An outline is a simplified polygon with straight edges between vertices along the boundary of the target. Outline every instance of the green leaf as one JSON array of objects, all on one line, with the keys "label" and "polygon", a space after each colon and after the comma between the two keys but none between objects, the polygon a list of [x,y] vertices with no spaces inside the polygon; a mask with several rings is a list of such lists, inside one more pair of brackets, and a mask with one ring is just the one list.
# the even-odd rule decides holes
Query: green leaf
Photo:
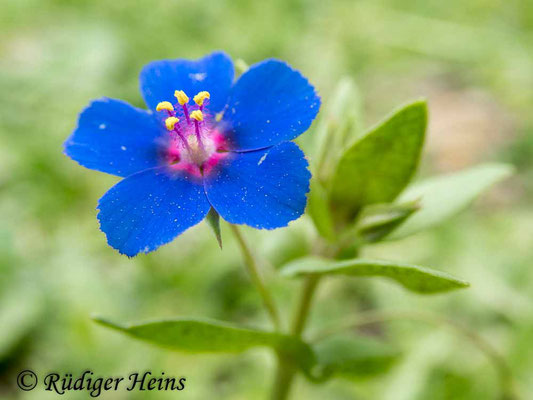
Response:
[{"label": "green leaf", "polygon": [[357,231],[356,235],[368,242],[375,242],[383,238],[388,235],[400,225],[415,212],[420,209],[417,200],[400,204],[377,204],[368,206],[364,208],[359,216],[356,226]]},{"label": "green leaf", "polygon": [[313,222],[319,234],[328,240],[333,241],[335,238],[335,233],[333,221],[330,210],[328,194],[320,182],[316,179],[311,179],[311,186],[308,200],[307,211]]},{"label": "green leaf", "polygon": [[401,353],[391,345],[372,339],[360,336],[347,336],[346,335],[329,338],[314,345],[313,348],[317,356],[319,367],[314,370],[319,375],[321,379],[326,379],[330,377],[337,376],[349,379],[356,379],[367,378],[387,372],[399,357]]},{"label": "green leaf", "polygon": [[100,324],[119,331],[135,338],[173,350],[194,353],[216,352],[233,353],[242,352],[254,347],[270,347],[287,357],[308,373],[315,363],[315,356],[311,348],[306,343],[295,337],[277,333],[245,328],[222,322],[203,319],[170,319],[125,326],[114,323],[102,318],[94,317],[95,321]]},{"label": "green leaf", "polygon": [[[94,317],[95,322],[130,336],[171,350],[192,353],[239,353],[255,347],[266,347],[272,349],[281,355],[284,359],[299,368],[311,381],[322,381],[336,375],[349,376],[362,376],[377,373],[391,356],[361,343],[349,342],[352,348],[345,351],[351,359],[335,358],[336,347],[325,340],[316,345],[316,351],[309,345],[296,337],[274,332],[245,328],[218,321],[202,319],[170,319],[130,325],[120,325],[99,317]],[[322,358],[321,362],[317,362],[317,354]],[[365,368],[364,363],[368,364]]]},{"label": "green leaf", "polygon": [[325,105],[326,109],[321,113],[314,136],[314,144],[309,150],[310,159],[316,162],[312,166],[314,170],[314,174],[320,181],[324,182],[328,180],[345,148],[350,145],[361,132],[362,118],[362,107],[360,93],[353,79],[344,76],[338,83],[331,97],[329,102]]},{"label": "green leaf", "polygon": [[469,286],[469,284],[452,276],[442,272],[419,266],[407,264],[378,260],[356,259],[340,261],[336,261],[312,257],[308,257],[291,262],[282,268],[281,273],[286,276],[299,276],[308,274],[331,275],[344,275],[362,277],[383,277],[391,279],[395,281],[407,289],[411,291],[423,294],[429,294],[443,292],[455,289],[464,288]]},{"label": "green leaf", "polygon": [[332,184],[332,199],[333,203],[348,213],[356,213],[362,207],[370,204],[390,202],[395,199],[410,181],[417,168],[424,139],[427,120],[427,109],[425,101],[416,101],[396,111],[383,122],[359,139],[344,153],[337,166]]},{"label": "green leaf", "polygon": [[222,249],[222,240],[220,226],[220,217],[219,215],[214,208],[211,208],[209,212],[206,217],[206,220],[209,225],[213,231],[215,235],[220,248]]},{"label": "green leaf", "polygon": [[401,196],[399,201],[406,201],[419,200],[422,208],[392,234],[391,238],[401,238],[440,223],[467,207],[477,196],[497,182],[511,175],[514,169],[511,165],[493,163],[481,165],[467,170],[428,179],[416,184],[409,188]]}]

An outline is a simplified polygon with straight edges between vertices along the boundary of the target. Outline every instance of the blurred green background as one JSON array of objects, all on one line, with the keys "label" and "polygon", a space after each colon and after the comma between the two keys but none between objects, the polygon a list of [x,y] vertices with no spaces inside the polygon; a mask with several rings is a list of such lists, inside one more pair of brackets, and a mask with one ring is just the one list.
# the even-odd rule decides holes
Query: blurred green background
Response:
[{"label": "blurred green background", "polygon": [[[0,391],[1,399],[45,399],[58,397],[39,389],[23,393],[15,384],[17,374],[27,367],[42,375],[52,371],[77,374],[88,368],[102,376],[121,376],[145,369],[188,378],[184,392],[110,392],[104,398],[260,399],[269,388],[275,359],[265,350],[254,350],[239,356],[189,356],[165,351],[95,325],[89,318],[94,312],[123,322],[173,316],[205,316],[257,326],[269,326],[260,302],[241,265],[239,254],[227,231],[222,252],[204,222],[155,253],[129,260],[108,247],[95,219],[97,199],[118,179],[79,167],[62,154],[62,143],[74,128],[78,112],[93,98],[105,96],[120,98],[143,107],[136,78],[144,63],[161,58],[196,58],[218,48],[251,64],[267,57],[280,57],[301,70],[317,87],[325,104],[340,77],[353,76],[360,88],[367,127],[400,103],[423,96],[429,100],[430,124],[421,176],[458,170],[483,161],[506,161],[516,165],[517,173],[444,226],[411,238],[368,248],[367,253],[381,258],[422,263],[454,274],[473,283],[471,289],[433,297],[419,297],[386,282],[354,279],[328,281],[320,288],[309,328],[370,308],[434,311],[473,327],[505,355],[526,397],[533,392],[533,204],[533,2],[526,0],[389,0],[369,1],[271,0],[267,1],[125,0],[3,0],[0,5]],[[497,399],[498,385],[494,368],[478,350],[445,330],[410,322],[395,322],[385,327],[384,335],[406,353],[386,377],[354,383],[339,380],[316,386],[299,379],[293,392],[295,399]],[[246,231],[256,249],[276,264],[305,251],[310,226],[305,217],[284,230],[269,232]],[[268,282],[286,313],[300,285],[265,270]],[[88,398],[85,392],[68,394],[69,399]]]}]

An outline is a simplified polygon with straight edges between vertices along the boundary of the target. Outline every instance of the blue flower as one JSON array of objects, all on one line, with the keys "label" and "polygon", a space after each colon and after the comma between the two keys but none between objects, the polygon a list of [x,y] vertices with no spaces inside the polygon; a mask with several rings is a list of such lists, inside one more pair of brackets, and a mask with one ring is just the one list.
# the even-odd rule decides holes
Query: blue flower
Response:
[{"label": "blue flower", "polygon": [[110,246],[131,257],[141,252],[150,252],[171,241],[187,229],[202,221],[212,207],[227,221],[234,224],[245,224],[255,228],[272,229],[285,226],[304,212],[310,176],[304,154],[292,140],[308,129],[320,108],[320,99],[305,77],[285,63],[274,59],[265,60],[252,66],[235,83],[233,63],[224,52],[215,52],[197,60],[167,60],[152,62],[143,68],[140,75],[140,90],[150,111],[139,109],[119,100],[104,98],[93,101],[80,114],[77,128],[64,144],[65,154],[84,167],[124,177],[100,199],[98,218]]}]

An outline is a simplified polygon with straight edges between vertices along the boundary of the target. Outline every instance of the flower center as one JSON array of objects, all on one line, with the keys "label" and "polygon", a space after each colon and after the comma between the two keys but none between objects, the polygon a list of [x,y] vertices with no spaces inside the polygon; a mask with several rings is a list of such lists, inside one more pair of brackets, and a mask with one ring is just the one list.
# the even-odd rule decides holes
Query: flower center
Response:
[{"label": "flower center", "polygon": [[194,105],[189,107],[189,98],[184,91],[176,90],[175,95],[177,103],[173,104],[167,101],[160,102],[155,109],[159,112],[166,112],[165,126],[170,135],[165,152],[165,160],[176,168],[185,169],[197,175],[203,175],[215,165],[227,153],[227,149],[224,137],[215,127],[216,118],[209,113],[208,108],[210,93],[206,91],[201,91],[193,97]]}]

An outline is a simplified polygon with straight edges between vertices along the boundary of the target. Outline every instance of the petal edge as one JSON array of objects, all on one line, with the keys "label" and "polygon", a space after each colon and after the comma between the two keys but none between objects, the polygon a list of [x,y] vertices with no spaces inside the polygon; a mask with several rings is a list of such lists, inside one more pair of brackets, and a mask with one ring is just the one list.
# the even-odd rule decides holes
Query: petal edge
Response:
[{"label": "petal edge", "polygon": [[240,77],[232,88],[227,108],[224,113],[223,123],[228,126],[228,135],[234,143],[235,149],[242,150],[257,150],[278,144],[282,142],[292,140],[307,130],[318,113],[320,106],[320,99],[314,88],[302,74],[285,62],[274,59],[268,59],[253,65]]},{"label": "petal edge", "polygon": [[196,60],[179,59],[154,61],[144,66],[140,74],[140,91],[148,107],[154,110],[160,101],[174,101],[174,90],[183,90],[191,98],[200,91],[210,91],[211,97],[208,109],[212,112],[220,112],[225,105],[234,77],[234,69],[232,60],[225,52],[216,51]]},{"label": "petal edge", "polygon": [[86,168],[124,177],[140,171],[158,166],[158,148],[157,139],[164,134],[162,127],[151,113],[134,107],[124,101],[107,98],[101,98],[93,101],[80,113],[77,126],[73,132],[63,144],[64,154]]},{"label": "petal edge", "polygon": [[169,242],[189,228],[202,221],[211,207],[204,192],[201,182],[195,181],[185,174],[170,171],[166,166],[140,172],[124,179],[111,188],[98,202],[100,229],[105,233],[109,245],[128,257],[132,257],[141,252],[148,253]]}]

